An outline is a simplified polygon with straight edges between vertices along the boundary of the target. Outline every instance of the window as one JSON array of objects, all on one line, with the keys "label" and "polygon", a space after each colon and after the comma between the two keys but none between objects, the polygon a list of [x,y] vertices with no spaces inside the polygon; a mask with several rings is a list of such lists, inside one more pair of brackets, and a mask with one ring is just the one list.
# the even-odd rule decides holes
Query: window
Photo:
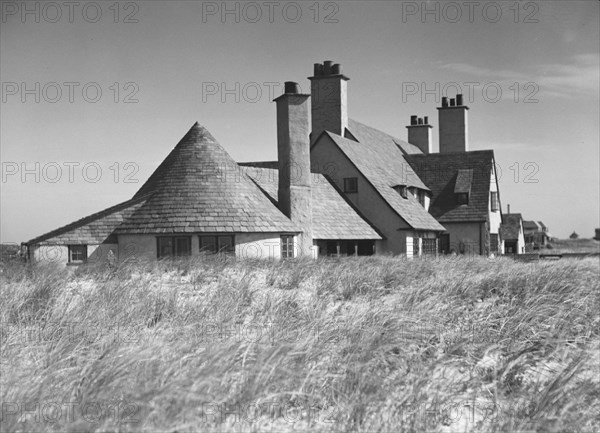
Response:
[{"label": "window", "polygon": [[393,187],[403,198],[407,199],[408,197],[408,190],[407,186],[402,185],[398,185]]},{"label": "window", "polygon": [[191,236],[176,236],[170,237],[157,237],[157,252],[158,258],[190,256],[191,252]]},{"label": "window", "polygon": [[413,240],[413,256],[419,256],[420,249],[419,246],[419,239],[418,237],[414,237]]},{"label": "window", "polygon": [[440,241],[439,245],[441,254],[442,253],[447,254],[450,252],[450,235],[448,234],[442,234],[440,237]]},{"label": "window", "polygon": [[457,204],[461,205],[465,205],[468,204],[469,199],[468,194],[469,193],[458,193],[456,194]]},{"label": "window", "polygon": [[356,177],[352,177],[350,178],[344,178],[344,193],[357,193],[358,191],[358,182]]},{"label": "window", "polygon": [[425,207],[425,192],[421,190],[419,190],[418,193],[418,200],[420,204],[424,207]]},{"label": "window", "polygon": [[226,235],[219,236],[213,235],[211,236],[200,236],[199,239],[200,240],[199,244],[201,252],[210,253],[235,253],[235,245],[234,236]]},{"label": "window", "polygon": [[285,235],[286,236],[281,236],[281,258],[284,259],[293,258],[294,256],[294,238],[293,236]]},{"label": "window", "polygon": [[499,203],[498,196],[498,192],[491,192],[491,211],[493,212],[497,212],[499,209]]},{"label": "window", "polygon": [[87,245],[68,245],[69,257],[69,263],[75,263],[73,264],[84,263],[87,259]]},{"label": "window", "polygon": [[495,254],[498,253],[499,241],[499,239],[498,234],[490,234],[490,252]]},{"label": "window", "polygon": [[436,254],[436,250],[437,244],[436,239],[423,238],[422,241],[422,253],[425,255],[434,255]]}]

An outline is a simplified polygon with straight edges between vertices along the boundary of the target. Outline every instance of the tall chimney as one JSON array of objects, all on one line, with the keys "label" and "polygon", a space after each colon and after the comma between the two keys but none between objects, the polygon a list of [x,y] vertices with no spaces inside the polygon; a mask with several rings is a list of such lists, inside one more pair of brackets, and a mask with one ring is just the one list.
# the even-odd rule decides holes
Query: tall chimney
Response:
[{"label": "tall chimney", "polygon": [[428,124],[428,117],[418,118],[416,115],[412,115],[410,125],[406,126],[408,130],[408,142],[416,146],[425,154],[430,154],[432,151],[432,126]]},{"label": "tall chimney", "polygon": [[309,100],[310,94],[300,94],[298,84],[294,82],[286,82],[284,94],[275,99],[277,110],[277,131],[279,171],[278,202],[280,210],[294,222],[302,231],[297,240],[297,255],[311,256],[313,243],[312,234],[312,209],[310,163],[310,148],[309,137],[310,129]]},{"label": "tall chimney", "polygon": [[340,64],[333,64],[333,62],[328,60],[321,64],[316,63],[314,69],[315,73],[314,76],[308,78],[311,82],[311,117],[312,123],[311,144],[315,142],[321,133],[325,130],[341,136],[343,136],[348,125],[347,100],[347,82],[349,78],[342,74],[342,68]]},{"label": "tall chimney", "polygon": [[464,152],[469,151],[468,134],[468,113],[469,107],[463,104],[463,94],[458,94],[455,99],[450,99],[450,103],[448,106],[448,97],[442,97],[442,106],[438,108],[439,122],[439,141],[440,153],[459,152]]},{"label": "tall chimney", "polygon": [[507,214],[510,214],[510,204],[507,204]]}]

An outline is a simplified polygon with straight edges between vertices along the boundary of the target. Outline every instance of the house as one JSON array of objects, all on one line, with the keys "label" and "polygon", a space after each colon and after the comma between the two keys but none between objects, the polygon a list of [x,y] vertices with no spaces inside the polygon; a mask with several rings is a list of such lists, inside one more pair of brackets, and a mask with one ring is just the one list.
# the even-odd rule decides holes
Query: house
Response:
[{"label": "house", "polygon": [[548,242],[551,236],[548,230],[547,226],[540,221],[535,221],[531,220],[529,221],[524,221],[523,224],[525,236],[525,241],[528,248],[533,249],[538,249],[545,246]]},{"label": "house", "polygon": [[24,243],[28,256],[33,260],[52,260],[71,265],[113,257],[121,261],[133,258],[150,260],[221,252],[243,257],[278,259],[302,256],[394,254],[409,257],[453,252],[487,255],[504,251],[500,228],[502,217],[493,151],[468,151],[467,110],[460,95],[453,99],[444,98],[439,109],[440,153],[431,153],[431,129],[428,120],[412,116],[408,131],[408,143],[348,117],[348,77],[343,74],[340,65],[326,61],[314,65],[310,94],[300,94],[297,83],[286,82],[284,93],[276,99],[277,161],[237,163],[205,128],[196,122],[131,199]]},{"label": "house", "polygon": [[525,244],[522,215],[519,213],[508,213],[503,215],[503,221],[501,225],[501,235],[504,241],[505,254],[521,254],[525,252]]}]

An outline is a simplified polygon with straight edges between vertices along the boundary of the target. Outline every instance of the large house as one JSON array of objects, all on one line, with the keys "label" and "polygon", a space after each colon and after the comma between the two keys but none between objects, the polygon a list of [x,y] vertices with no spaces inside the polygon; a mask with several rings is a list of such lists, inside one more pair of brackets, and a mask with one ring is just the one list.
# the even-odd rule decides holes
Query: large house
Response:
[{"label": "large house", "polygon": [[439,113],[439,153],[432,153],[432,127],[426,118],[412,116],[406,142],[349,118],[347,98],[349,78],[342,73],[340,65],[326,61],[314,65],[310,94],[300,94],[296,83],[286,82],[284,94],[275,99],[276,109],[278,161],[236,163],[206,129],[196,122],[135,195],[129,200],[24,243],[31,260],[55,260],[71,265],[93,260],[139,258],[154,259],[222,252],[247,257],[276,259],[303,256],[393,254],[408,257],[445,253],[489,255],[505,251],[500,229],[502,217],[493,150],[469,151],[467,114],[469,109],[459,95],[454,99],[443,98]]}]

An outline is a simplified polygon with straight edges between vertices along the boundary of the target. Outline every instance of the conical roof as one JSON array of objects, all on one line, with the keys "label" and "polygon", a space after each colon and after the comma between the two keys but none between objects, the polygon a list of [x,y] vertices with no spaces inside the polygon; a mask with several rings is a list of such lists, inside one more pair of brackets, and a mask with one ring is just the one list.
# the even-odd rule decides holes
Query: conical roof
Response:
[{"label": "conical roof", "polygon": [[243,175],[243,171],[207,130],[196,122],[135,195],[134,198],[151,195],[149,199],[118,227],[116,232],[120,234],[161,233],[226,232],[299,232],[294,224],[265,196],[251,179]]}]

